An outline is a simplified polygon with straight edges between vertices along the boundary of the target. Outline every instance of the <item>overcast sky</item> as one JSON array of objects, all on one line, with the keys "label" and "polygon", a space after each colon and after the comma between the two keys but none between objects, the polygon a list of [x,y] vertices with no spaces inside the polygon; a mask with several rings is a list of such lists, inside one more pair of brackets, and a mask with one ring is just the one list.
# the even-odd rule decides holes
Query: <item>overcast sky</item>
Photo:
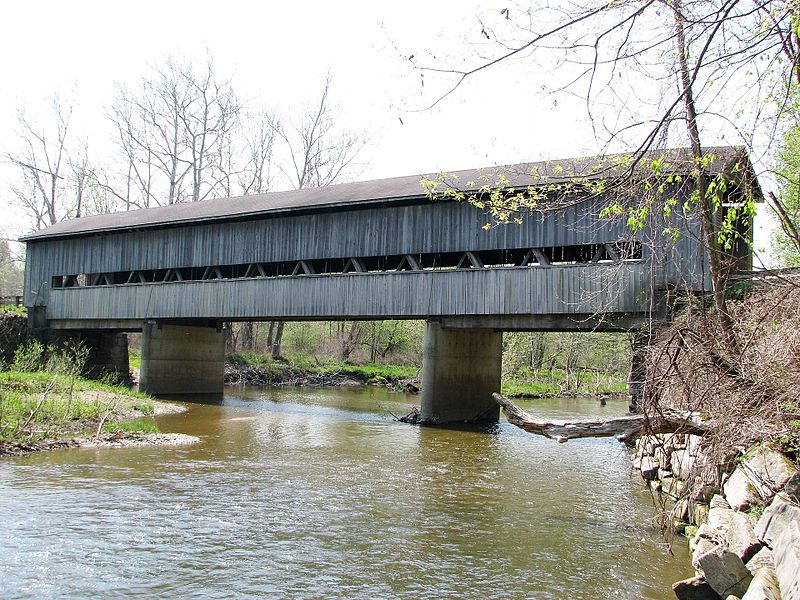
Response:
[{"label": "overcast sky", "polygon": [[[12,149],[16,109],[24,105],[34,114],[44,99],[55,92],[76,97],[76,128],[89,140],[90,152],[100,159],[108,147],[111,132],[105,116],[117,84],[134,85],[169,54],[202,58],[208,48],[220,73],[230,77],[239,95],[248,101],[288,113],[317,97],[327,72],[333,76],[333,96],[346,126],[367,132],[371,141],[359,157],[359,180],[582,155],[601,149],[583,118],[583,105],[567,97],[541,97],[536,72],[516,65],[499,68],[470,81],[434,109],[422,111],[438,81],[429,73],[424,78],[403,57],[425,55],[425,50],[448,51],[455,57],[465,56],[461,36],[480,29],[478,12],[500,11],[507,3],[481,3],[480,10],[472,0],[407,0],[402,3],[359,1],[229,2],[147,0],[135,2],[41,1],[6,3],[0,33],[2,84],[0,88],[0,148]],[[6,212],[5,230],[24,230],[19,215]]]}]

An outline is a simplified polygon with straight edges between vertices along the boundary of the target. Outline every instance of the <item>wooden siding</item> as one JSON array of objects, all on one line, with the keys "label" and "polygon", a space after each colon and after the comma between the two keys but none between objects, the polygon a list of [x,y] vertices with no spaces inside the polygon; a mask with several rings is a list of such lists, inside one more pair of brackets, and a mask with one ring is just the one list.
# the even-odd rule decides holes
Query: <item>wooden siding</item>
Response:
[{"label": "wooden siding", "polygon": [[[47,305],[53,275],[192,267],[259,262],[413,254],[563,246],[612,242],[631,235],[624,223],[600,220],[597,216],[602,206],[602,199],[570,207],[560,212],[531,216],[521,225],[499,226],[487,231],[482,229],[488,218],[469,204],[449,202],[427,202],[423,204],[267,218],[253,221],[184,226],[55,240],[32,241],[28,243],[25,295],[25,305]],[[687,236],[679,256],[691,258],[689,264],[682,263],[670,273],[672,279],[678,272],[683,277],[696,275],[697,244]],[[656,260],[656,280],[668,273],[666,269]]]},{"label": "wooden siding", "polygon": [[321,318],[419,318],[454,315],[491,315],[617,313],[643,312],[649,301],[649,265],[642,261],[603,266],[529,267],[436,271],[353,274],[255,279],[220,280],[59,289],[52,290],[47,315],[52,320],[95,319],[143,320],[148,319],[211,319],[230,320],[264,318],[298,319]]}]

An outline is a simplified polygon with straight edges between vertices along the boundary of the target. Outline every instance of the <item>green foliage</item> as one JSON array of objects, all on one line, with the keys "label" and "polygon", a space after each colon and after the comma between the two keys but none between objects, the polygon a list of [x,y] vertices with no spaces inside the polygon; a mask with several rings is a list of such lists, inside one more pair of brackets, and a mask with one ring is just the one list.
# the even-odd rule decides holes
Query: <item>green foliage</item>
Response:
[{"label": "green foliage", "polygon": [[25,317],[27,316],[27,311],[26,307],[22,306],[6,305],[0,305],[0,313],[9,313]]},{"label": "green foliage", "polygon": [[125,387],[113,386],[63,373],[6,371],[0,373],[0,441],[12,443],[95,432],[98,422],[109,415],[118,415],[118,420],[133,415],[152,415],[154,411],[152,403],[146,395],[132,392]]},{"label": "green foliage", "polygon": [[110,433],[160,433],[160,429],[153,421],[147,420],[136,420],[134,421],[107,421],[103,426],[102,431]]},{"label": "green foliage", "polygon": [[141,369],[141,353],[139,350],[129,349],[129,369]]},{"label": "green foliage", "polygon": [[[786,134],[782,148],[779,154],[776,169],[776,173],[780,187],[779,199],[789,218],[793,220],[795,226],[800,225],[800,126],[794,126]],[[795,245],[785,231],[778,227],[773,234],[772,254],[779,266],[786,267],[800,267],[800,256]],[[794,114],[800,114],[799,110]]]}]

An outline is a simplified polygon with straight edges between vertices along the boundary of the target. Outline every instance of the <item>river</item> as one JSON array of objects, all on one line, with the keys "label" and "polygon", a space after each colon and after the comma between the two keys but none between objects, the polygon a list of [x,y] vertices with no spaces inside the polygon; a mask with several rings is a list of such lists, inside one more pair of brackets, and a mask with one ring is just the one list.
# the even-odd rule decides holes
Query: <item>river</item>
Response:
[{"label": "river", "polygon": [[[390,414],[404,414],[419,398],[378,389],[228,389],[221,404],[186,403],[189,412],[157,418],[161,430],[198,435],[202,441],[193,447],[62,450],[0,460],[0,598],[403,598],[672,599],[671,583],[692,574],[683,539],[675,539],[671,556],[659,532],[648,525],[653,513],[651,497],[631,470],[629,451],[612,439],[578,440],[563,444],[528,434],[504,422],[491,432],[417,427],[394,422]],[[594,399],[532,400],[521,405],[538,415],[559,418],[620,413],[625,403],[611,400],[604,408]]]}]

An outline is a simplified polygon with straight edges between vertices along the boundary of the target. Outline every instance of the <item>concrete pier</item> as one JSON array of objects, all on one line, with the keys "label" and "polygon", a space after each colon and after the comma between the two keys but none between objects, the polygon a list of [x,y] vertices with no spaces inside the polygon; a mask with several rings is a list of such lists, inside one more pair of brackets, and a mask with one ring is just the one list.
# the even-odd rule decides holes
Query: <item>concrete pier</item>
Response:
[{"label": "concrete pier", "polygon": [[172,394],[223,394],[223,383],[225,346],[224,334],[221,328],[205,326],[160,324],[145,322],[142,331],[142,349],[139,387],[141,391],[155,395]]},{"label": "concrete pier", "polygon": [[483,329],[445,329],[437,322],[427,322],[425,332],[422,377],[421,417],[424,422],[438,424],[468,422],[496,422],[499,418],[499,407],[491,396],[492,392],[500,392],[502,357],[502,334],[493,330]]}]

